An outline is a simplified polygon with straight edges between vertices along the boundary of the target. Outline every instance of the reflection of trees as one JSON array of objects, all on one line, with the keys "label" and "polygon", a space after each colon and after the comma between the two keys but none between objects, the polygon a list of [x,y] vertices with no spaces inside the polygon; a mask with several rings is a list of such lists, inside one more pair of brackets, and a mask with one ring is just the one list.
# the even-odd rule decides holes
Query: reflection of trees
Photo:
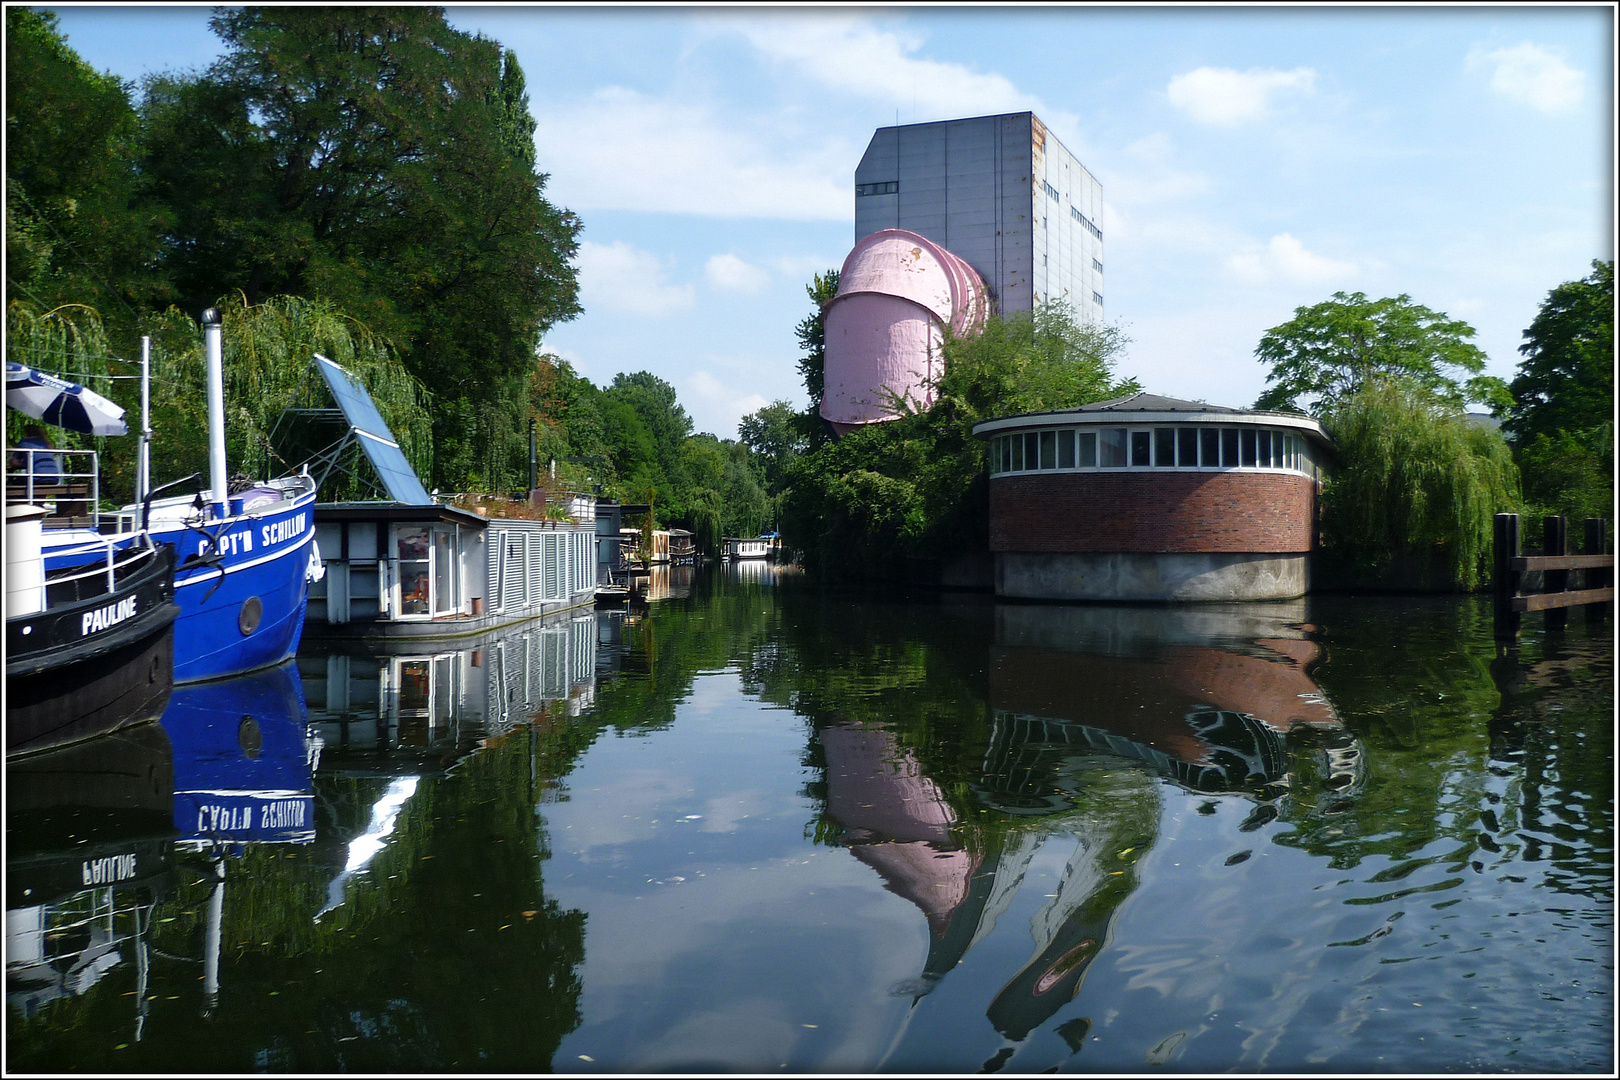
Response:
[{"label": "reflection of trees", "polygon": [[[128,964],[115,968],[83,997],[55,1002],[34,1021],[11,1024],[13,1065],[51,1070],[68,1061],[81,1069],[244,1071],[260,1068],[379,1071],[470,1068],[527,1071],[547,1062],[563,1036],[579,1024],[577,967],[583,958],[584,915],[545,899],[541,869],[545,852],[533,809],[558,770],[570,767],[579,747],[569,726],[543,719],[490,740],[442,779],[421,786],[403,808],[389,842],[342,891],[342,904],[316,921],[344,861],[347,840],[362,831],[390,776],[316,775],[318,841],[310,846],[259,844],[182,856],[172,896],[152,913],[154,1008],[145,1039],[110,1056],[104,1039],[77,1040],[74,1032],[115,1030],[109,1016],[130,1012]],[[211,943],[218,940],[218,1006],[205,1000]],[[218,897],[218,916],[210,933],[210,901]]]},{"label": "reflection of trees", "polygon": [[[1590,837],[1611,831],[1613,656],[1606,626],[1590,633],[1574,619],[1566,639],[1528,634],[1517,662],[1493,665],[1494,645],[1488,597],[1323,598],[1313,601],[1313,615],[1329,627],[1330,655],[1317,674],[1348,726],[1368,748],[1364,796],[1327,817],[1291,819],[1295,829],[1277,835],[1277,842],[1302,847],[1346,869],[1375,854],[1394,863],[1386,873],[1403,878],[1424,864],[1435,863],[1452,875],[1490,872],[1513,863],[1552,860],[1559,871],[1544,878],[1550,888],[1609,896],[1611,865],[1594,857]],[[1392,814],[1400,814],[1401,830],[1387,829]],[[1429,854],[1440,841],[1444,855]]]}]

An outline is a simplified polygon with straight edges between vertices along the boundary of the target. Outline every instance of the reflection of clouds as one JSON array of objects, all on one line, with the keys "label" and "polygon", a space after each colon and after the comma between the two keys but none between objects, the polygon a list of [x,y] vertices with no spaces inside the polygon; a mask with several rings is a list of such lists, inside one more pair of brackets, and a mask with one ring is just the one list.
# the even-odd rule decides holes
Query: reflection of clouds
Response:
[{"label": "reflection of clouds", "polygon": [[[701,1063],[756,1071],[761,1064],[787,1062],[801,1043],[822,1069],[859,1068],[879,1059],[908,1003],[889,995],[886,988],[915,974],[925,935],[912,906],[876,888],[870,870],[841,854],[823,849],[806,856],[775,857],[719,868],[670,861],[663,864],[687,879],[675,885],[642,884],[640,897],[576,885],[549,868],[547,890],[563,907],[589,911],[580,1008],[593,1022],[587,1033],[566,1039],[554,1060],[564,1063],[585,1052],[618,1071],[660,1071]],[[648,1014],[645,987],[675,984],[704,987],[703,994],[672,1005],[674,1014]],[[813,965],[819,974],[813,994],[784,992],[783,978]],[[786,1011],[796,1003],[807,1012],[798,1016]],[[702,1000],[702,1013],[682,1011]]]},{"label": "reflection of clouds", "polygon": [[394,779],[373,808],[371,820],[365,832],[350,842],[343,871],[329,884],[327,904],[316,914],[317,919],[344,902],[344,888],[347,881],[366,866],[386,845],[386,840],[394,830],[400,811],[416,790],[419,780],[415,775]]},{"label": "reflection of clouds", "polygon": [[767,792],[755,789],[731,792],[709,799],[705,804],[705,814],[700,825],[701,831],[709,833],[723,833],[735,831],[741,820],[763,814],[769,805]]},{"label": "reflection of clouds", "polygon": [[678,800],[689,800],[695,791],[690,779],[662,769],[638,768],[620,771],[613,780],[614,798],[596,813],[568,815],[566,832],[558,836],[574,854],[587,859],[593,848],[612,847],[653,839],[659,830],[672,825],[676,817],[682,816],[666,804]]}]

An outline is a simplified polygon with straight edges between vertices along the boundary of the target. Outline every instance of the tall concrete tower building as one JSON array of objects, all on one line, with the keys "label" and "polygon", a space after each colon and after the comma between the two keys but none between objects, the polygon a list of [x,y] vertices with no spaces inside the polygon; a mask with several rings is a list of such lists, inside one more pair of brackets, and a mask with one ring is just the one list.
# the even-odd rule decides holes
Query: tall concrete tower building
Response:
[{"label": "tall concrete tower building", "polygon": [[1001,313],[1023,312],[1048,299],[1065,299],[1079,318],[1096,323],[1104,318],[1102,186],[1033,113],[1027,112],[880,128],[874,134],[855,172],[855,242],[881,229],[904,228],[948,249],[978,272]]}]

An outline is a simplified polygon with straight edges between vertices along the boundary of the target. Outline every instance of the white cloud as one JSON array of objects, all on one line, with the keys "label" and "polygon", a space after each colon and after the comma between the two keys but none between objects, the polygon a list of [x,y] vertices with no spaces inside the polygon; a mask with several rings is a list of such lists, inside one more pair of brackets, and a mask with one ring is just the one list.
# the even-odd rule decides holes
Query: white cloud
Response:
[{"label": "white cloud", "polygon": [[1284,232],[1273,237],[1265,247],[1254,246],[1229,257],[1227,267],[1240,279],[1254,283],[1277,281],[1292,283],[1323,283],[1345,278],[1358,270],[1354,263],[1335,260],[1307,251],[1301,241]]},{"label": "white cloud", "polygon": [[1584,93],[1585,74],[1565,63],[1561,57],[1539,46],[1527,43],[1486,53],[1477,50],[1469,56],[1470,67],[1492,66],[1491,88],[1498,93],[1547,113],[1562,112],[1580,104]]},{"label": "white cloud", "polygon": [[712,428],[705,428],[720,437],[735,439],[742,418],[770,404],[769,400],[757,393],[739,394],[736,382],[726,382],[705,370],[698,370],[686,379],[680,387],[683,399],[694,399],[689,410],[696,419],[700,414],[708,418],[715,424]]},{"label": "white cloud", "polygon": [[1059,114],[1048,115],[1036,98],[1024,93],[1003,75],[976,71],[962,65],[915,57],[925,40],[921,35],[880,30],[865,19],[818,14],[752,17],[737,27],[756,48],[775,60],[792,65],[830,89],[895,105],[917,113],[908,122],[1032,109],[1053,123]]},{"label": "white cloud", "polygon": [[1268,116],[1276,96],[1289,92],[1314,93],[1316,74],[1311,68],[1299,68],[1289,71],[1254,69],[1244,72],[1223,68],[1202,67],[1171,79],[1166,90],[1170,103],[1186,112],[1194,121],[1217,126],[1230,127]]},{"label": "white cloud", "polygon": [[757,217],[806,220],[846,220],[851,212],[849,148],[819,145],[779,152],[759,133],[722,121],[704,106],[654,98],[620,87],[607,87],[582,101],[550,103],[537,113],[536,146],[540,166],[551,175],[548,197],[575,210],[619,210],[694,214],[726,218]]},{"label": "white cloud", "polygon": [[822,273],[829,269],[839,270],[847,253],[835,255],[806,255],[780,256],[772,260],[772,265],[777,272],[797,281],[807,284],[814,273]]},{"label": "white cloud", "polygon": [[757,294],[763,291],[770,283],[770,274],[764,268],[751,264],[731,253],[712,256],[706,263],[705,272],[706,279],[712,288],[723,291]]},{"label": "white cloud", "polygon": [[651,317],[661,316],[692,307],[695,301],[695,291],[691,285],[673,285],[666,280],[666,265],[655,255],[620,240],[608,245],[585,241],[580,244],[577,263],[583,305],[586,310]]}]

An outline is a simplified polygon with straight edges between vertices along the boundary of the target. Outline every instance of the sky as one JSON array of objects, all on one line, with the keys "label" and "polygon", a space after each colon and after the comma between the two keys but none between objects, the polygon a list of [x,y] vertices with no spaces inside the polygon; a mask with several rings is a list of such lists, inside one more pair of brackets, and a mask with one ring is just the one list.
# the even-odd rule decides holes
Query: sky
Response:
[{"label": "sky", "polygon": [[[544,345],[601,386],[620,372],[648,370],[674,384],[697,429],[732,439],[741,417],[779,398],[804,407],[794,327],[812,309],[804,288],[813,273],[840,266],[853,243],[853,171],[876,127],[1032,109],[1104,186],[1105,316],[1132,339],[1118,370],[1157,393],[1244,408],[1264,390],[1267,371],[1252,355],[1262,333],[1339,291],[1410,298],[1473,325],[1490,374],[1512,378],[1523,333],[1552,288],[1615,256],[1614,9],[1609,6],[1436,8],[902,7],[877,8],[448,6],[449,22],[512,48],[526,74],[547,198],[582,218],[578,267],[584,314],[547,332]],[[71,46],[92,66],[138,83],[148,73],[202,69],[221,53],[205,7],[53,6]]]}]

